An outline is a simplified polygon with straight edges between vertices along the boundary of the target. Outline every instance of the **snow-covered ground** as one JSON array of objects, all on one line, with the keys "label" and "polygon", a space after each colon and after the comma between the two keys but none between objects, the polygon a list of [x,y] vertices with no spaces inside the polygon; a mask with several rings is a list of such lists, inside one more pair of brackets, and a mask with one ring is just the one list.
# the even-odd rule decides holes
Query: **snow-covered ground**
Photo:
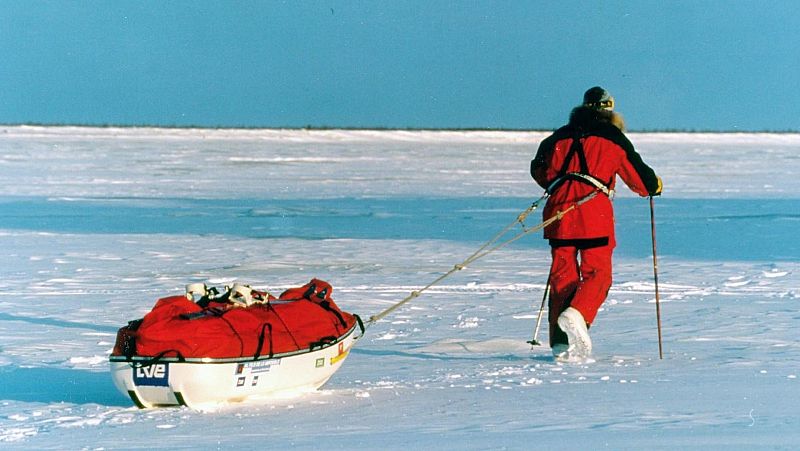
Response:
[{"label": "snow-covered ground", "polygon": [[138,410],[112,386],[107,360],[117,328],[147,312],[158,297],[181,292],[185,283],[244,281],[276,291],[319,277],[332,283],[339,306],[369,318],[458,264],[542,194],[528,176],[528,164],[545,133],[467,132],[223,130],[0,127],[0,447],[4,449],[292,449],[797,449],[800,445],[800,344],[796,327],[800,321],[800,245],[796,235],[800,223],[799,134],[629,134],[644,158],[665,179],[665,195],[656,201],[664,359],[658,358],[648,202],[621,188],[616,203],[619,243],[615,255],[615,284],[593,328],[595,363],[556,364],[546,348],[529,346],[549,263],[547,244],[537,235],[489,255],[368,329],[340,371],[318,393],[256,405],[230,405],[210,413],[184,409]]}]

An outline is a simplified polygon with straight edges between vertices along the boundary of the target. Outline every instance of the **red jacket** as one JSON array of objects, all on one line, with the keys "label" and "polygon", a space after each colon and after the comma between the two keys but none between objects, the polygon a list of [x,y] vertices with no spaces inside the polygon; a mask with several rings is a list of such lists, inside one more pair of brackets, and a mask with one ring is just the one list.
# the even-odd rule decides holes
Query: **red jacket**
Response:
[{"label": "red jacket", "polygon": [[[531,163],[531,175],[540,186],[553,189],[542,214],[545,219],[552,217],[556,212],[564,210],[597,189],[590,183],[579,177],[568,177],[558,186],[551,188],[552,183],[567,173],[578,173],[590,176],[610,190],[614,190],[617,174],[631,190],[642,196],[660,194],[661,182],[652,169],[646,165],[621,130],[621,118],[613,112],[582,107],[573,110],[568,124],[557,130],[540,144],[537,154]],[[578,245],[582,242],[591,245],[615,244],[613,210],[610,197],[600,191],[595,197],[566,214],[561,221],[557,221],[545,228],[544,237],[554,245]],[[575,139],[579,140],[580,145],[572,146]]]}]

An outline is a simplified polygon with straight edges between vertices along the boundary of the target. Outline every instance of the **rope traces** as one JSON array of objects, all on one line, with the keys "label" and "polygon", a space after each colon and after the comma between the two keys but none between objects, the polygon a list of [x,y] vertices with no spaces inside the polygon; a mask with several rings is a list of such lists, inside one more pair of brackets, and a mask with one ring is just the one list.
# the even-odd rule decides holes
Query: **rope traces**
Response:
[{"label": "rope traces", "polygon": [[[597,195],[598,190],[594,190],[588,195],[582,198],[565,209],[559,211],[553,216],[531,228],[527,228],[524,223],[525,219],[538,208],[540,202],[548,198],[548,193],[542,196],[529,207],[517,216],[517,218],[463,261],[422,288],[412,292],[404,299],[368,319],[366,327],[370,326],[412,300],[420,296],[423,292],[436,285],[451,275],[465,268],[472,263],[516,241],[529,234],[540,230],[555,222],[559,221],[569,212],[576,209]],[[516,224],[520,224],[522,228],[521,232],[504,241],[500,241]]]}]

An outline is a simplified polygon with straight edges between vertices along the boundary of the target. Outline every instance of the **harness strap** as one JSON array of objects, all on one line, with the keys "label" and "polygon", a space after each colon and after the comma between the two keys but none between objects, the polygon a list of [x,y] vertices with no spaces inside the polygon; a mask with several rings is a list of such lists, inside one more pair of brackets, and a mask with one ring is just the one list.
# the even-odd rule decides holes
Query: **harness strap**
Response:
[{"label": "harness strap", "polygon": [[[558,175],[550,184],[545,191],[551,195],[565,182],[569,180],[573,180],[589,184],[603,193],[610,198],[614,196],[614,190],[610,189],[607,185],[595,177],[589,174],[589,170],[581,139],[585,136],[581,133],[575,133],[572,138],[572,142]],[[573,171],[568,173],[568,168],[572,159],[576,154],[579,160],[580,168],[579,172]]]},{"label": "harness strap", "polygon": [[592,186],[610,198],[614,197],[614,190],[609,188],[605,184],[595,177],[588,174],[577,172],[570,172],[556,178],[548,187],[546,190],[547,193],[552,195],[555,191],[558,188],[565,182],[569,180],[573,180],[586,183]]},{"label": "harness strap", "polygon": [[566,174],[570,163],[573,157],[577,155],[579,159],[580,169],[582,173],[587,173],[589,172],[583,147],[581,140],[584,136],[582,133],[576,133],[573,138],[570,148],[559,171],[559,174]]}]

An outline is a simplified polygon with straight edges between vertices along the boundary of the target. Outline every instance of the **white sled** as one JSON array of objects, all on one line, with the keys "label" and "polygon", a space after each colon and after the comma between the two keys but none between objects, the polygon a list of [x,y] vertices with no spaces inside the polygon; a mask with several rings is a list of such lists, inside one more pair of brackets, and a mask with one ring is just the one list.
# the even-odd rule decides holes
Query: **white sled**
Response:
[{"label": "white sled", "polygon": [[316,348],[258,358],[231,358],[227,359],[163,357],[159,358],[110,356],[112,378],[117,388],[140,408],[172,406],[186,406],[197,409],[211,408],[223,404],[295,395],[316,390],[328,381],[331,376],[339,369],[354,343],[361,336],[356,336],[356,324],[350,330],[336,340]]}]

